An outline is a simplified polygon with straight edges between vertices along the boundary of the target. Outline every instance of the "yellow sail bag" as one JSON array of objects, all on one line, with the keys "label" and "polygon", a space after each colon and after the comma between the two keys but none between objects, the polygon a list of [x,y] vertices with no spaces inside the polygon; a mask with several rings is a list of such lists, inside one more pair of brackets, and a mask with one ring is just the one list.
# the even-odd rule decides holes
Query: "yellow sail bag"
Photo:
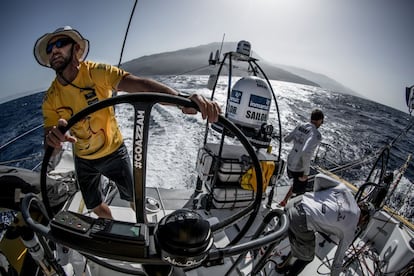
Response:
[{"label": "yellow sail bag", "polygon": [[[254,190],[256,193],[257,189],[256,172],[253,166],[251,166],[242,177],[241,179],[241,183],[240,183],[242,188],[248,190]],[[269,183],[275,169],[275,162],[273,161],[260,161],[260,165],[262,170],[263,186],[263,192],[265,191]]]}]

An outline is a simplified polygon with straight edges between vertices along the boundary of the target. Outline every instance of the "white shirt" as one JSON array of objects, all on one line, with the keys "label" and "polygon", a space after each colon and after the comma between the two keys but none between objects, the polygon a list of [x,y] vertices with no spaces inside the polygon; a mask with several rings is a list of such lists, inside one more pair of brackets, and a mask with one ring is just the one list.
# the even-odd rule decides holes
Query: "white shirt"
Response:
[{"label": "white shirt", "polygon": [[322,136],[314,124],[310,123],[306,123],[298,126],[289,134],[284,138],[284,142],[289,142],[294,141],[293,147],[288,156],[287,162],[287,166],[289,170],[296,172],[304,172],[305,175],[309,175],[310,167],[310,162],[313,154],[316,148],[322,140]]},{"label": "white shirt", "polygon": [[307,226],[309,230],[321,232],[338,237],[340,241],[336,252],[331,270],[331,275],[338,275],[341,269],[344,256],[346,251],[352,242],[353,241],[360,215],[360,210],[352,194],[344,184],[339,184],[336,186],[314,192],[308,192],[303,195],[302,206],[305,211],[307,220]]}]

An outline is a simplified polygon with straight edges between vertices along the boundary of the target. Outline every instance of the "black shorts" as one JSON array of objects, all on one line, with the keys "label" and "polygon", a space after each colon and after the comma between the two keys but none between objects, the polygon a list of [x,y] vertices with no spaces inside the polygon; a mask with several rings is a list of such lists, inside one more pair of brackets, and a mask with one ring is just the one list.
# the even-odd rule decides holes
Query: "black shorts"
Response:
[{"label": "black shorts", "polygon": [[83,159],[75,156],[75,167],[81,192],[88,209],[93,209],[102,203],[103,196],[100,187],[101,175],[105,176],[116,183],[121,199],[133,202],[133,183],[131,162],[126,148],[123,143],[115,152],[107,156],[98,159],[92,160]]},{"label": "black shorts", "polygon": [[291,179],[293,178],[292,193],[297,194],[302,194],[306,192],[308,181],[301,181],[300,182],[299,177],[302,177],[304,174],[304,172],[298,172],[290,171],[288,168],[287,170],[287,174],[290,180]]}]

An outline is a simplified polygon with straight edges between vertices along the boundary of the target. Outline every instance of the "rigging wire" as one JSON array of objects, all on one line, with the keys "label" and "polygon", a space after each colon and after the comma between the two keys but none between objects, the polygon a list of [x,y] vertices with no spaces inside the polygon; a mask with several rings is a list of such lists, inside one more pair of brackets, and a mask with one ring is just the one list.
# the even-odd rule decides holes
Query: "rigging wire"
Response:
[{"label": "rigging wire", "polygon": [[177,76],[179,76],[193,72],[209,67],[211,65],[207,65],[199,67],[186,71],[176,75]]},{"label": "rigging wire", "polygon": [[414,126],[414,119],[412,119],[410,124],[402,131],[401,132],[401,133],[392,140],[389,144],[390,147],[393,147],[396,142],[401,138],[403,134],[407,134],[410,129]]},{"label": "rigging wire", "polygon": [[225,37],[225,32],[223,35],[221,44],[219,52],[219,58],[220,58],[223,46]]},{"label": "rigging wire", "polygon": [[[361,249],[356,249],[354,245],[352,245],[352,252],[350,253],[353,257],[349,259],[349,260],[345,262],[344,267],[348,267],[351,263],[356,257],[362,269],[361,259],[358,257],[362,255],[362,260],[364,264],[364,267],[374,276],[378,270],[381,274],[381,269],[379,265],[377,260],[378,256],[370,249],[370,245],[376,238],[379,234],[384,232],[386,226],[390,224],[392,219],[397,215],[394,211],[390,212],[387,212],[391,215],[387,219],[382,221],[383,225],[379,227],[376,227],[376,232],[373,237],[363,243]],[[409,163],[411,159],[411,155],[410,153],[404,165],[400,168],[399,172],[399,176],[396,181],[393,189],[388,196],[388,199],[392,195],[402,176],[407,168]],[[376,259],[373,260],[375,270],[374,272],[370,271],[368,266],[366,265],[364,257],[370,252]]]},{"label": "rigging wire", "polygon": [[401,179],[408,167],[412,157],[412,154],[409,154],[405,163],[400,169],[398,173],[397,179],[394,181],[394,185],[390,193],[389,197],[394,193]]},{"label": "rigging wire", "polygon": [[[132,8],[128,23],[123,42],[119,59],[117,67],[121,68],[121,64],[124,50],[126,42],[133,16],[135,12],[137,4],[138,4],[138,0],[135,0],[134,3],[133,8]],[[112,96],[116,96],[118,91],[114,90],[113,89]]]},{"label": "rigging wire", "polygon": [[127,37],[129,32],[129,30],[132,20],[138,1],[139,0],[135,0],[133,7],[131,11],[131,13],[127,27],[124,38],[123,42],[119,59],[118,66],[119,68],[121,65],[121,63],[123,55],[124,49],[126,42]]},{"label": "rigging wire", "polygon": [[395,146],[395,145],[403,135],[406,135],[410,129],[414,126],[414,118],[409,125],[398,134],[394,139],[379,150],[374,154],[372,156],[364,157],[342,165],[340,165],[330,169],[325,169],[328,171],[332,173],[337,173],[347,169],[349,169],[359,165],[365,164],[374,160],[381,155],[384,150],[384,149],[388,148],[390,149]]}]

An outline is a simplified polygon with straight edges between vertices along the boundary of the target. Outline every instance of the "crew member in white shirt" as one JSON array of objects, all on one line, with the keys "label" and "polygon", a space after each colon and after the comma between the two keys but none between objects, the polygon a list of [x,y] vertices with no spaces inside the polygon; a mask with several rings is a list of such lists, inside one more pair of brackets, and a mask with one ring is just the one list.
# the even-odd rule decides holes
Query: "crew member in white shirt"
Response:
[{"label": "crew member in white shirt", "polygon": [[364,222],[372,213],[367,209],[369,205],[363,204],[357,204],[352,193],[345,185],[330,177],[319,173],[315,178],[313,192],[307,192],[290,200],[286,206],[286,211],[290,222],[289,229],[289,240],[291,248],[291,252],[282,264],[278,265],[277,271],[289,275],[297,275],[304,269],[306,265],[312,261],[315,255],[315,232],[323,233],[329,236],[335,236],[339,241],[331,268],[331,275],[339,275],[342,269],[342,264],[346,251],[352,242],[354,238],[358,225]]},{"label": "crew member in white shirt", "polygon": [[298,126],[289,134],[284,139],[285,142],[295,142],[288,156],[287,163],[287,172],[289,179],[293,179],[293,183],[291,187],[283,200],[279,203],[281,206],[285,206],[290,197],[294,194],[299,195],[305,193],[308,182],[308,178],[310,170],[310,162],[315,150],[322,140],[322,136],[318,129],[324,123],[324,115],[322,111],[318,109],[314,109],[311,114],[311,118],[310,122]]}]

